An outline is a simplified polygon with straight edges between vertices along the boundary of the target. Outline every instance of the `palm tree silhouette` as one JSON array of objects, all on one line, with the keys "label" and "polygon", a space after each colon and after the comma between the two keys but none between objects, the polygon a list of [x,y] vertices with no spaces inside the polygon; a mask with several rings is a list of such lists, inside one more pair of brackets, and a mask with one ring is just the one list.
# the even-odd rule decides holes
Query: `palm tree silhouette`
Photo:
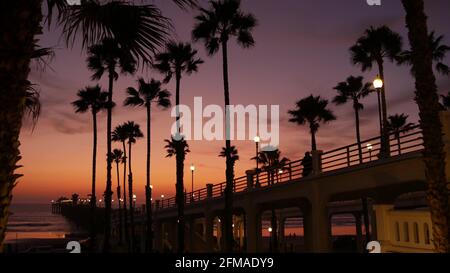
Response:
[{"label": "palm tree silhouette", "polygon": [[[429,35],[429,42],[431,47],[432,53],[432,58],[435,63],[435,70],[439,73],[445,76],[448,76],[450,72],[450,67],[442,62],[446,57],[447,52],[450,51],[450,47],[444,44],[443,43],[444,36],[442,35],[436,37],[436,34],[433,30]],[[412,50],[406,50],[401,54],[400,59],[400,64],[405,63],[412,66]],[[411,73],[414,73],[413,69]]]},{"label": "palm tree silhouette", "polygon": [[172,41],[166,45],[165,51],[156,55],[154,67],[161,73],[165,75],[164,83],[169,83],[175,74],[176,88],[176,112],[177,132],[180,132],[180,117],[179,113],[180,97],[180,91],[182,75],[184,73],[188,75],[198,71],[198,66],[204,62],[201,59],[196,57],[197,53],[189,43],[179,43]]},{"label": "palm tree silhouette", "polygon": [[423,133],[424,149],[423,153],[426,172],[426,178],[428,186],[427,195],[433,227],[433,241],[436,252],[445,253],[450,252],[450,210],[448,186],[445,171],[445,161],[444,144],[442,138],[442,125],[439,116],[440,105],[439,104],[436,81],[433,71],[432,49],[429,43],[429,35],[424,5],[424,0],[401,0],[406,12],[406,22],[409,32],[409,38],[412,50],[412,61],[415,79],[416,79],[416,101],[419,107],[420,123]]},{"label": "palm tree silhouette", "polygon": [[[278,181],[279,171],[284,171],[289,169],[285,166],[290,160],[285,157],[281,157],[281,153],[279,149],[263,149],[258,156],[258,160],[263,166],[263,170],[267,171],[269,175],[269,185],[275,184],[275,177]],[[256,157],[253,157],[252,160],[256,160]]]},{"label": "palm tree silhouette", "polygon": [[382,113],[382,131],[380,156],[385,157],[389,156],[390,150],[389,139],[387,125],[387,117],[386,86],[384,74],[384,65],[385,59],[392,61],[398,61],[401,53],[403,44],[401,36],[386,26],[382,26],[378,28],[371,27],[365,31],[364,36],[360,37],[355,44],[350,49],[352,64],[360,66],[363,72],[371,70],[374,64],[378,65],[379,76],[384,82],[384,84],[380,91],[381,95]]},{"label": "palm tree silhouette", "polygon": [[398,153],[401,154],[401,144],[400,135],[407,132],[412,129],[415,124],[407,122],[408,116],[409,115],[403,114],[396,114],[388,117],[389,123],[388,121],[388,125],[389,131],[393,133],[397,141]]},{"label": "palm tree silhouette", "polygon": [[116,163],[116,167],[117,185],[117,198],[118,202],[119,222],[119,245],[122,245],[123,241],[123,229],[122,231],[123,223],[122,219],[121,202],[121,198],[122,199],[121,195],[120,178],[119,166],[123,161],[124,157],[123,159],[124,154],[122,150],[118,149],[114,149],[110,158]]},{"label": "palm tree silhouette", "polygon": [[342,105],[351,102],[355,113],[356,134],[358,149],[359,159],[360,163],[363,163],[363,159],[361,143],[359,111],[364,110],[364,105],[359,101],[366,97],[374,91],[371,83],[363,83],[363,77],[361,76],[357,77],[351,76],[344,82],[340,82],[334,89],[339,93],[332,101],[337,105]]},{"label": "palm tree silhouette", "polygon": [[130,233],[129,234],[128,222],[127,199],[126,183],[127,175],[127,154],[126,145],[128,138],[128,132],[124,126],[125,125],[118,125],[112,133],[112,141],[116,142],[120,142],[122,144],[123,154],[121,163],[123,164],[123,208],[124,222],[124,226],[125,240],[128,244],[129,249],[131,250],[131,241],[129,237]]},{"label": "palm tree silhouette", "polygon": [[[225,108],[229,108],[230,102],[228,68],[228,44],[231,37],[236,37],[238,44],[244,48],[249,48],[254,46],[255,42],[251,32],[257,24],[255,17],[251,14],[243,12],[240,8],[240,0],[218,0],[210,2],[209,10],[201,8],[201,14],[195,17],[196,24],[192,33],[193,39],[197,41],[201,40],[204,44],[210,56],[215,55],[222,48]],[[225,228],[224,233],[225,239],[225,251],[231,252],[233,239],[232,224],[233,180],[233,165],[232,158],[226,156],[226,177],[225,200],[225,215],[224,224]],[[227,110],[225,115],[226,131],[226,144],[225,146],[227,150],[231,149],[230,132],[230,114]]]},{"label": "palm tree silhouette", "polygon": [[166,144],[165,148],[167,152],[167,157],[175,157],[176,161],[176,201],[178,213],[177,237],[178,243],[178,253],[183,253],[185,250],[185,244],[184,240],[185,230],[184,207],[185,202],[184,185],[184,163],[186,155],[190,152],[189,146],[182,136],[172,136],[171,140],[165,140]]},{"label": "palm tree silhouette", "polygon": [[308,124],[312,138],[311,141],[312,152],[317,150],[316,135],[321,123],[327,123],[336,120],[336,118],[332,111],[327,108],[328,104],[327,100],[323,99],[319,96],[315,97],[312,95],[309,96],[301,100],[296,103],[296,109],[292,110],[288,112],[291,117],[290,122],[295,123],[299,125],[304,125]]},{"label": "palm tree silhouette", "polygon": [[153,243],[152,220],[151,194],[150,171],[151,138],[151,110],[152,104],[167,109],[171,104],[169,91],[162,89],[161,82],[152,79],[148,84],[144,79],[140,78],[138,81],[138,90],[132,87],[127,88],[128,96],[124,103],[125,106],[144,107],[146,108],[147,118],[147,161],[146,168],[147,166],[146,185],[145,189],[146,195],[147,230],[147,236],[146,249],[148,252],[152,252]]},{"label": "palm tree silhouette", "polygon": [[[100,80],[105,73],[107,74],[109,86],[108,89],[108,103],[110,106],[113,102],[113,94],[114,82],[118,80],[119,75],[116,70],[120,68],[122,74],[134,74],[136,70],[136,63],[130,51],[121,47],[115,39],[105,38],[102,42],[89,48],[88,57],[87,61],[89,69],[93,71],[92,80]],[[107,160],[107,174],[105,196],[105,219],[104,251],[108,252],[110,247],[111,225],[111,211],[112,189],[112,183],[111,174],[112,164],[111,160]],[[112,127],[112,111],[111,107],[107,107],[107,137],[106,141],[107,145],[107,155],[111,155],[112,149],[112,141],[111,137]]]},{"label": "palm tree silhouette", "polygon": [[[16,0],[14,1],[1,1],[0,16],[6,22],[0,26],[0,32],[5,34],[0,37],[0,47],[2,52],[17,52],[13,54],[7,54],[1,58],[4,63],[0,68],[0,74],[13,81],[0,81],[0,89],[3,90],[0,95],[0,124],[4,125],[5,134],[0,135],[1,150],[0,161],[9,163],[0,165],[0,196],[7,198],[1,201],[7,212],[11,199],[13,186],[21,175],[15,173],[20,156],[18,142],[22,118],[24,114],[23,104],[26,94],[30,63],[33,53],[36,36],[42,33],[42,22],[47,21],[49,28],[55,20],[57,25],[61,27],[64,38],[68,46],[74,45],[76,38],[81,37],[81,44],[83,49],[99,42],[106,37],[117,39],[122,48],[127,48],[138,61],[149,62],[155,51],[166,42],[171,30],[170,20],[163,16],[159,8],[154,5],[138,5],[130,1],[103,1],[87,0],[81,1],[81,5],[72,6],[65,0],[42,0],[38,1]],[[3,243],[8,219],[6,212],[0,215],[0,247]],[[172,0],[183,9],[196,6],[196,0]],[[43,4],[46,4],[47,16],[43,16]],[[106,242],[108,243],[109,232],[107,233]],[[108,244],[106,251],[110,251]]]},{"label": "palm tree silhouette", "polygon": [[130,211],[130,216],[131,238],[131,249],[133,252],[137,252],[136,235],[135,230],[134,215],[135,209],[133,205],[133,184],[132,161],[132,144],[136,143],[137,139],[141,138],[144,136],[141,130],[139,125],[132,121],[128,121],[122,125],[123,129],[126,133],[127,137],[128,149],[128,195]]},{"label": "palm tree silhouette", "polygon": [[79,90],[77,94],[78,100],[72,102],[76,113],[85,113],[89,111],[91,112],[93,120],[93,144],[92,177],[92,183],[90,205],[91,203],[91,245],[92,251],[95,247],[96,228],[95,225],[96,195],[96,168],[97,146],[97,114],[108,107],[107,100],[108,94],[106,91],[102,91],[100,86],[98,85],[91,87],[86,87],[85,89]]}]

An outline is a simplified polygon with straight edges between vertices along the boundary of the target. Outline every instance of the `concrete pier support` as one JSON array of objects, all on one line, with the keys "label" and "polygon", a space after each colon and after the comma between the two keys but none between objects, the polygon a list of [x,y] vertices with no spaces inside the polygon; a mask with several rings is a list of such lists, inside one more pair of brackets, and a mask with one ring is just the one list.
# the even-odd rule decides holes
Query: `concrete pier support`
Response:
[{"label": "concrete pier support", "polygon": [[262,235],[261,226],[261,217],[260,213],[256,208],[252,207],[247,207],[245,210],[245,223],[246,225],[245,230],[247,253],[257,253],[260,249],[260,243]]},{"label": "concrete pier support", "polygon": [[323,253],[331,251],[331,244],[329,235],[331,230],[327,206],[327,200],[317,200],[308,205],[305,205],[301,207],[304,217],[304,232],[305,242],[306,248],[308,252]]},{"label": "concrete pier support", "polygon": [[213,235],[214,221],[214,215],[211,213],[206,213],[205,216],[205,239],[204,237],[207,247],[207,251],[211,253],[212,252],[214,251],[214,239]]},{"label": "concrete pier support", "polygon": [[354,213],[353,215],[355,219],[356,234],[357,252],[359,253],[363,253],[364,249],[363,242],[363,237],[362,224],[361,213]]}]

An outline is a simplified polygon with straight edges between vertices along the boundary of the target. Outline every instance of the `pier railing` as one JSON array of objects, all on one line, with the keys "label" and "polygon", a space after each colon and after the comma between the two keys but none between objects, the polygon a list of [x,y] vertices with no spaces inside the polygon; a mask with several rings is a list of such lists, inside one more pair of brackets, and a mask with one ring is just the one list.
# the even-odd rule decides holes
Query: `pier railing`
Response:
[{"label": "pier railing", "polygon": [[[379,156],[381,148],[380,137],[376,137],[361,142],[360,144],[357,143],[322,153],[313,153],[313,157],[311,161],[303,163],[303,160],[290,161],[286,164],[270,168],[250,171],[247,175],[235,178],[233,182],[233,192],[238,193],[254,188],[263,188],[272,186],[276,184],[294,181],[301,181],[303,178],[359,165],[366,164],[380,160]],[[419,126],[414,126],[405,130],[389,134],[390,153],[389,158],[397,157],[397,156],[423,150],[423,145],[422,132]],[[226,182],[212,185],[189,193],[185,193],[185,204],[187,205],[199,202],[207,199],[222,198],[226,188]],[[170,198],[159,200],[156,209],[163,209],[176,207],[176,200],[174,196]]]}]

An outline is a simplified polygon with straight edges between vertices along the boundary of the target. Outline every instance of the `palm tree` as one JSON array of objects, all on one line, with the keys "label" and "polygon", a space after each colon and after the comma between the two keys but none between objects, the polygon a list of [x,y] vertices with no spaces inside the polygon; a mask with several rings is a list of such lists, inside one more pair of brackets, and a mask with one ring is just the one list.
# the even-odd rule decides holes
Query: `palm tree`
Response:
[{"label": "palm tree", "polygon": [[122,218],[121,203],[121,195],[120,178],[119,165],[123,162],[123,158],[124,154],[122,150],[118,149],[114,149],[110,158],[116,163],[116,167],[117,185],[117,197],[119,209],[118,208],[119,216],[119,244],[121,245],[123,241],[123,232],[122,228],[123,224]]},{"label": "palm tree", "polygon": [[133,205],[133,185],[132,162],[132,144],[135,144],[138,138],[142,138],[143,134],[141,130],[139,125],[132,121],[128,121],[122,125],[124,130],[127,134],[128,152],[128,195],[130,211],[130,216],[131,238],[131,249],[134,253],[137,249],[135,228],[134,219],[134,215],[135,209]]},{"label": "palm tree", "polygon": [[[379,76],[384,82],[384,63],[386,59],[393,61],[398,59],[402,51],[403,44],[401,36],[386,26],[382,26],[378,28],[371,27],[365,31],[365,34],[357,40],[356,44],[350,48],[351,56],[351,60],[354,65],[359,65],[363,72],[371,70],[374,64],[378,65]],[[387,113],[386,92],[385,83],[380,91],[381,95],[382,113],[382,131],[380,156],[384,157],[389,156],[389,137],[387,127]]]},{"label": "palm tree", "polygon": [[349,76],[345,82],[341,82],[333,89],[337,90],[338,94],[333,101],[336,105],[342,105],[347,103],[350,101],[353,105],[353,107],[355,114],[356,134],[358,149],[360,163],[364,162],[363,161],[362,149],[361,145],[360,126],[359,111],[364,110],[364,105],[359,101],[366,97],[374,91],[371,87],[373,85],[370,83],[363,83],[363,77],[361,76],[357,77]]},{"label": "palm tree", "polygon": [[[0,52],[15,52],[15,54],[4,54],[0,61],[0,74],[2,78],[0,82],[0,122],[4,134],[0,134],[0,196],[2,196],[0,210],[0,252],[3,244],[8,216],[8,210],[11,200],[13,186],[22,175],[15,173],[20,156],[18,141],[24,113],[24,101],[26,94],[30,63],[33,54],[36,36],[42,34],[42,24],[45,19],[50,27],[56,13],[57,24],[62,26],[65,39],[69,46],[73,45],[76,37],[82,37],[81,45],[85,48],[97,43],[105,37],[113,37],[117,39],[122,47],[128,49],[136,59],[149,62],[153,53],[168,40],[170,28],[170,22],[155,5],[138,5],[128,1],[103,1],[87,0],[81,1],[81,5],[69,5],[67,0],[17,0],[13,1],[0,1],[0,17],[2,21],[0,32],[4,34],[0,38]],[[196,0],[172,0],[182,8],[195,7]],[[44,17],[42,13],[44,2],[47,6],[48,16]]]},{"label": "palm tree", "polygon": [[308,125],[309,127],[312,139],[312,151],[317,151],[316,135],[321,123],[327,123],[331,121],[336,120],[336,118],[332,111],[327,108],[328,104],[327,100],[323,99],[319,96],[315,97],[312,95],[297,102],[296,105],[297,108],[288,112],[291,116],[290,122],[295,123],[299,125]]},{"label": "palm tree", "polygon": [[[130,51],[121,47],[115,39],[105,38],[102,42],[89,48],[87,61],[89,69],[93,71],[92,80],[100,80],[104,74],[107,73],[109,86],[108,91],[108,103],[110,106],[113,102],[113,95],[114,81],[118,80],[119,74],[115,71],[120,68],[122,74],[134,74],[136,70],[136,63]],[[105,218],[104,251],[108,252],[110,247],[111,223],[111,211],[112,189],[112,181],[111,177],[112,161],[108,159],[107,162],[107,175],[105,195]],[[112,111],[111,107],[107,107],[107,137],[106,141],[107,145],[107,155],[111,155],[112,149],[112,141],[111,137],[112,127]]]},{"label": "palm tree", "polygon": [[448,186],[445,171],[445,159],[444,144],[442,138],[442,124],[439,117],[439,102],[435,77],[433,71],[432,49],[429,44],[428,35],[427,17],[424,10],[424,0],[402,0],[403,5],[406,12],[406,23],[409,30],[409,38],[412,50],[412,61],[416,83],[416,101],[419,107],[420,114],[420,124],[423,131],[423,135],[424,149],[423,153],[426,170],[426,177],[428,186],[427,195],[433,227],[433,240],[436,252],[446,253],[450,252],[450,210]]},{"label": "palm tree", "polygon": [[179,111],[180,99],[180,89],[182,74],[185,73],[188,75],[198,71],[198,66],[204,62],[201,59],[196,57],[197,53],[189,43],[179,43],[172,41],[166,45],[165,51],[156,55],[154,67],[161,73],[165,74],[164,83],[169,83],[175,74],[176,86],[176,97],[177,129],[178,133],[180,129],[179,119],[180,119]]},{"label": "palm tree", "polygon": [[127,202],[126,180],[127,176],[127,160],[126,143],[128,139],[128,132],[123,125],[118,125],[112,133],[112,141],[116,142],[120,142],[122,144],[123,154],[121,163],[123,164],[123,205],[124,225],[125,241],[127,242],[130,250],[131,250],[131,241],[129,237],[128,221]]},{"label": "palm tree", "polygon": [[133,106],[135,107],[142,106],[146,108],[147,118],[147,171],[145,193],[146,191],[146,202],[147,224],[147,237],[146,250],[151,253],[153,244],[152,219],[151,194],[150,171],[150,163],[151,141],[151,108],[152,104],[167,109],[171,104],[169,91],[162,89],[161,82],[152,79],[148,84],[144,79],[140,78],[138,81],[138,90],[132,87],[127,88],[128,96],[123,104],[126,106]]},{"label": "palm tree", "polygon": [[[222,48],[225,108],[228,108],[230,101],[228,71],[228,44],[231,37],[236,37],[238,44],[246,49],[254,46],[255,42],[251,32],[257,24],[255,17],[251,14],[243,12],[240,8],[240,0],[217,0],[215,1],[209,1],[210,5],[209,10],[201,8],[201,14],[195,17],[196,23],[192,35],[195,41],[202,40],[210,56],[215,55]],[[233,178],[233,166],[231,157],[226,157],[226,177],[225,200],[225,217],[224,221],[225,231],[225,251],[232,252],[232,243],[233,237],[232,226]],[[225,146],[227,150],[231,149],[230,132],[230,114],[227,110],[225,116],[226,130],[226,144]]]},{"label": "palm tree", "polygon": [[[429,35],[429,42],[431,47],[432,53],[432,58],[435,63],[435,68],[437,72],[445,76],[449,75],[450,69],[443,61],[446,57],[447,52],[450,51],[450,47],[442,43],[444,38],[443,34],[437,37],[436,38],[436,34],[433,30]],[[405,63],[412,66],[412,51],[408,50],[402,53],[399,60],[401,64]],[[411,72],[414,73],[414,71]]]},{"label": "palm tree", "polygon": [[407,123],[408,115],[402,114],[396,114],[388,117],[389,122],[388,123],[388,127],[390,132],[393,133],[397,141],[398,153],[401,154],[401,145],[400,134],[405,133],[413,128],[414,124],[412,123]]},{"label": "palm tree", "polygon": [[176,157],[176,201],[178,212],[178,224],[177,228],[178,248],[178,253],[183,253],[185,249],[185,245],[184,238],[185,230],[184,207],[185,202],[184,185],[184,163],[186,155],[190,152],[189,146],[182,136],[172,136],[171,140],[165,140],[166,144],[165,148],[167,152],[167,157]]},{"label": "palm tree", "polygon": [[93,149],[92,172],[92,183],[90,205],[91,203],[91,245],[92,251],[95,247],[95,238],[96,234],[95,221],[96,199],[96,168],[97,146],[97,114],[102,110],[107,109],[107,102],[108,92],[102,91],[100,86],[97,85],[92,87],[86,87],[85,89],[79,90],[77,94],[78,100],[72,102],[76,113],[85,113],[89,111],[91,112],[93,120]]},{"label": "palm tree", "polygon": [[[277,149],[270,149],[266,148],[261,151],[258,156],[258,160],[263,166],[263,170],[266,170],[269,174],[269,185],[274,184],[276,176],[278,181],[279,171],[283,171],[289,169],[285,166],[290,160],[285,157],[281,157],[281,152]],[[255,156],[252,160],[256,160]]]}]

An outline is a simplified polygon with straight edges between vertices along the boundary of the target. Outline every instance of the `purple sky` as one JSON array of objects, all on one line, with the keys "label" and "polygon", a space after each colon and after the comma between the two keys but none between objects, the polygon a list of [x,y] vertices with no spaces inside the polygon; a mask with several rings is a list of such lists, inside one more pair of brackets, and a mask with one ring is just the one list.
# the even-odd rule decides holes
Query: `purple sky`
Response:
[{"label": "purple sky", "polygon": [[[256,46],[250,50],[242,49],[231,42],[229,57],[232,104],[280,105],[281,116],[280,147],[283,154],[293,160],[298,159],[310,146],[310,138],[306,128],[288,124],[286,111],[294,107],[295,101],[311,94],[320,95],[331,100],[335,94],[333,87],[351,75],[362,75],[371,82],[378,72],[374,71],[363,74],[358,68],[351,65],[348,49],[368,27],[386,24],[404,37],[405,47],[409,47],[404,20],[404,11],[399,0],[382,1],[382,7],[369,7],[364,0],[328,1],[322,0],[242,0],[242,10],[253,13],[260,22],[254,33]],[[33,68],[30,79],[41,86],[43,111],[37,127],[32,134],[28,124],[21,134],[24,170],[25,175],[15,192],[15,202],[45,202],[60,195],[69,195],[75,191],[85,196],[89,190],[91,161],[91,124],[90,115],[75,115],[70,104],[75,98],[76,91],[87,85],[93,85],[85,63],[85,55],[77,45],[71,50],[66,49],[57,29],[53,28],[41,37],[41,45],[55,47],[56,56],[51,64],[51,68],[43,72]],[[205,104],[223,104],[223,86],[220,56],[207,57],[202,44],[194,44],[205,62],[199,69],[199,73],[182,80],[182,102],[192,106],[194,96],[202,96]],[[156,195],[173,193],[175,180],[175,159],[165,159],[163,140],[169,136],[171,122],[170,111],[156,111],[153,121],[152,179],[156,189]],[[385,69],[389,114],[400,113],[410,114],[411,122],[417,122],[417,107],[413,100],[414,94],[414,82],[407,66],[400,67],[387,63]],[[186,160],[186,173],[191,162],[197,165],[196,183],[199,188],[207,183],[218,183],[224,180],[225,161],[216,156],[224,142],[190,142],[192,152]],[[353,110],[350,105],[338,107],[331,105],[339,120],[321,128],[318,135],[319,149],[326,150],[355,142]],[[153,1],[162,8],[164,15],[172,19],[176,30],[175,39],[189,42],[196,12],[182,12],[169,1]],[[448,18],[450,2],[445,0],[434,0],[426,2],[430,29],[446,36],[445,43],[450,44],[450,26]],[[377,134],[378,129],[376,95],[363,100],[366,107],[362,114],[362,138],[370,138]],[[137,194],[143,196],[145,152],[145,140],[135,146],[135,170]],[[98,193],[104,192],[105,117],[101,115],[99,132]],[[236,141],[241,157],[236,169],[237,176],[241,176],[247,168],[254,167],[250,159],[255,151],[251,141]],[[121,77],[115,87],[115,99],[121,106],[126,86],[135,86],[136,77],[163,79],[157,72],[150,72],[134,77]],[[115,110],[113,125],[132,119],[145,127],[145,115],[143,111],[119,107]],[[437,76],[440,93],[450,92],[450,81],[448,77]],[[175,91],[172,83],[166,87],[171,91]],[[101,84],[106,88],[108,84],[102,79]],[[190,180],[187,174],[185,181],[190,185]],[[207,1],[201,1],[206,7]]]}]

